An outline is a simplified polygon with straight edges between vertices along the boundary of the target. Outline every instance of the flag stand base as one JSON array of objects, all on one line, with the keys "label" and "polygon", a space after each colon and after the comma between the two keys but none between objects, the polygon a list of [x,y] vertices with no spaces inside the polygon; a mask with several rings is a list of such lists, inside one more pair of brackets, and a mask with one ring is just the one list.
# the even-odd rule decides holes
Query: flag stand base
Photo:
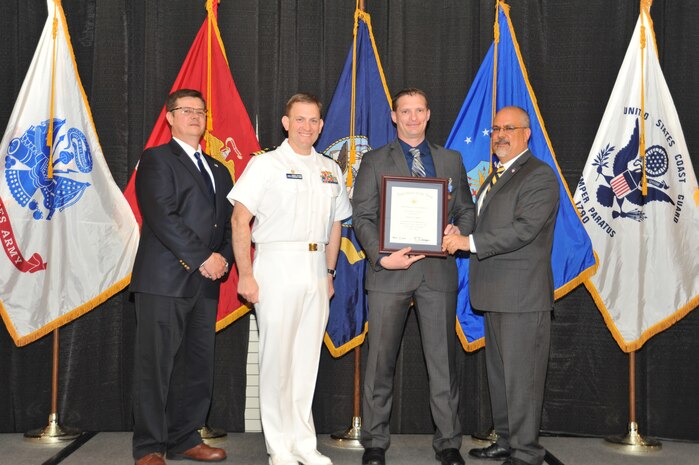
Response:
[{"label": "flag stand base", "polygon": [[361,417],[355,416],[352,419],[352,426],[348,429],[336,432],[330,435],[334,442],[335,447],[350,449],[362,449],[363,447],[360,442],[361,434]]},{"label": "flag stand base", "polygon": [[210,427],[206,425],[198,430],[203,442],[207,444],[218,442],[226,438],[228,433],[223,430]]},{"label": "flag stand base", "polygon": [[496,442],[499,436],[495,432],[492,426],[488,431],[484,432],[475,432],[471,434],[472,439],[474,442],[487,443],[491,443],[491,444]]},{"label": "flag stand base", "polygon": [[25,440],[32,442],[44,444],[53,444],[62,443],[66,441],[71,441],[79,437],[82,433],[81,431],[75,428],[60,426],[58,422],[58,416],[55,412],[49,415],[48,425],[46,427],[28,431],[24,435]]},{"label": "flag stand base", "polygon": [[629,422],[629,432],[625,435],[617,435],[606,437],[604,441],[607,441],[609,446],[619,448],[626,452],[635,453],[642,453],[659,451],[663,444],[657,439],[650,437],[642,437],[638,432],[638,426],[636,422]]}]

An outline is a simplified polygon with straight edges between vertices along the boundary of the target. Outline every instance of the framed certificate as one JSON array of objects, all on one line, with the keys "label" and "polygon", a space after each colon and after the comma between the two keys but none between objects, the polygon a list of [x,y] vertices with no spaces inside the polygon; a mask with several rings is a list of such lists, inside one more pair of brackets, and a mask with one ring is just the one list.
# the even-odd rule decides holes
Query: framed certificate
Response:
[{"label": "framed certificate", "polygon": [[446,253],[441,251],[443,234],[447,221],[448,179],[393,176],[382,176],[382,184],[380,226],[380,253],[390,253],[408,246],[412,248],[411,254],[435,256],[446,256]]}]

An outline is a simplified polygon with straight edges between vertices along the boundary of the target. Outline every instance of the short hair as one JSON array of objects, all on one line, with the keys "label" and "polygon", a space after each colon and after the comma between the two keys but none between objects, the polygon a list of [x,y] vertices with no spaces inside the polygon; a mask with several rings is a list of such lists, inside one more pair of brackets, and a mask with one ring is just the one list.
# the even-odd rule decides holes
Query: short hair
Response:
[{"label": "short hair", "polygon": [[285,115],[289,116],[292,106],[296,103],[308,103],[317,105],[320,113],[322,110],[322,104],[318,98],[314,95],[309,93],[297,93],[290,97],[286,104],[286,108]]},{"label": "short hair", "polygon": [[167,97],[166,104],[166,110],[169,112],[176,108],[177,102],[178,99],[186,97],[192,97],[200,99],[203,103],[206,109],[206,102],[202,95],[199,91],[191,89],[180,89],[173,92]]},{"label": "short hair", "polygon": [[408,95],[412,96],[416,95],[420,95],[424,98],[426,103],[426,106],[429,110],[429,101],[427,96],[425,92],[420,89],[416,88],[404,88],[394,95],[392,99],[392,110],[395,112],[397,109],[397,101],[402,97]]}]

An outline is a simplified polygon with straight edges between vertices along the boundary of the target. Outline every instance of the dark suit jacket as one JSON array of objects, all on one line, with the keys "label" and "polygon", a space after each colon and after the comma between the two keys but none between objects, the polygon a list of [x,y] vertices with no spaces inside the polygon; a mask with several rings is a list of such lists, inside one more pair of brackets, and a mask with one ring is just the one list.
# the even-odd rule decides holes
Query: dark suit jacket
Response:
[{"label": "dark suit jacket", "polygon": [[204,159],[210,166],[215,180],[215,206],[212,201],[201,173],[177,142],[172,140],[167,144],[147,149],[140,158],[136,180],[136,193],[143,220],[140,242],[133,270],[130,291],[175,297],[192,297],[201,285],[205,286],[205,295],[218,296],[219,281],[212,281],[203,277],[197,268],[214,252],[219,252],[232,265],[231,228],[230,222],[232,207],[226,197],[232,186],[230,174],[226,167],[205,154]]},{"label": "dark suit jacket", "polygon": [[[355,181],[352,203],[353,207],[353,226],[357,237],[367,256],[369,264],[366,269],[365,289],[370,291],[403,292],[417,288],[424,278],[428,287],[440,291],[456,291],[458,287],[457,269],[454,257],[449,255],[445,258],[429,257],[414,263],[406,270],[386,270],[377,264],[380,257],[379,251],[380,219],[380,203],[383,175],[404,176],[411,176],[400,142],[396,140],[381,148],[365,153]],[[438,178],[450,178],[453,189],[447,206],[448,218],[452,218],[463,234],[469,234],[473,227],[475,212],[468,185],[467,177],[461,156],[458,152],[430,143],[429,145]]]},{"label": "dark suit jacket", "polygon": [[[533,156],[528,150],[507,169],[487,194],[477,215],[473,238],[477,251],[471,254],[469,272],[470,297],[472,306],[478,310],[498,312],[515,312],[548,311],[552,309],[554,288],[551,264],[551,253],[554,228],[559,202],[559,186],[555,175],[550,166]],[[491,181],[488,176],[481,187],[482,192]]]}]

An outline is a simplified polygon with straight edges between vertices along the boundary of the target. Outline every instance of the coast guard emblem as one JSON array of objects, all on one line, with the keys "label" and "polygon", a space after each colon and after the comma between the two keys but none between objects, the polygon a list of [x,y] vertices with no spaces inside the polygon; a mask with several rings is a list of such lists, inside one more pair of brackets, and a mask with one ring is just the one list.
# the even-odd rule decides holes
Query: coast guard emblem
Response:
[{"label": "coast guard emblem", "polygon": [[640,207],[650,202],[667,202],[674,205],[673,199],[665,192],[671,187],[661,178],[667,173],[669,165],[669,159],[666,149],[660,145],[653,145],[645,150],[646,166],[646,174],[648,186],[648,194],[644,197],[641,192],[642,162],[638,155],[639,147],[639,124],[637,120],[632,134],[628,142],[617,154],[612,157],[615,148],[609,144],[598,153],[592,164],[596,169],[600,183],[596,193],[598,203],[603,206],[612,209],[612,218],[629,218],[640,222],[646,219],[646,213]]}]

